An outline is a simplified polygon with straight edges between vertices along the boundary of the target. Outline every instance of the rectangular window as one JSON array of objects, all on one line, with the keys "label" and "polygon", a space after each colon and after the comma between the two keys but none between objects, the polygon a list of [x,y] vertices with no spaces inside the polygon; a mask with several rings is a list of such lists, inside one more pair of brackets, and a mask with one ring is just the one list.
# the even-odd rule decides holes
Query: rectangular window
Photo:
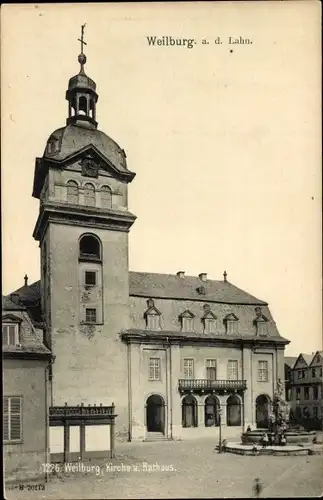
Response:
[{"label": "rectangular window", "polygon": [[298,371],[298,379],[301,379],[302,377],[302,371]]},{"label": "rectangular window", "polygon": [[184,378],[187,379],[193,379],[194,377],[194,360],[192,359],[184,359]]},{"label": "rectangular window", "polygon": [[161,378],[160,359],[161,358],[150,358],[149,361],[149,380],[160,380]]},{"label": "rectangular window", "polygon": [[238,331],[238,321],[234,320],[228,320],[226,324],[227,328],[227,334],[236,334]]},{"label": "rectangular window", "polygon": [[237,380],[238,378],[238,361],[236,360],[230,360],[228,361],[227,372],[228,380]]},{"label": "rectangular window", "polygon": [[207,318],[205,319],[204,320],[204,329],[205,333],[216,333],[216,321],[215,319]]},{"label": "rectangular window", "polygon": [[296,397],[299,398],[300,398],[301,394],[301,388],[296,388]]},{"label": "rectangular window", "polygon": [[318,416],[318,407],[315,407],[314,405],[313,410],[313,414],[314,418],[317,418]]},{"label": "rectangular window", "polygon": [[257,325],[257,334],[260,336],[266,336],[268,332],[267,323],[267,322],[263,321],[265,322],[258,322]]},{"label": "rectangular window", "polygon": [[3,345],[10,346],[15,346],[19,344],[19,325],[17,324],[3,324],[2,327]]},{"label": "rectangular window", "polygon": [[268,362],[266,361],[258,361],[258,381],[263,382],[267,382],[268,380]]},{"label": "rectangular window", "polygon": [[312,377],[315,378],[316,376],[316,371],[314,367],[312,370]]},{"label": "rectangular window", "polygon": [[309,400],[309,387],[304,387],[304,398],[305,400]]},{"label": "rectangular window", "polygon": [[321,366],[320,371],[320,376],[321,378],[323,374],[323,370]]},{"label": "rectangular window", "polygon": [[96,275],[97,275],[96,271],[85,271],[85,285],[88,286],[94,286],[97,284]]},{"label": "rectangular window", "polygon": [[193,322],[193,318],[189,318],[183,317],[182,320],[182,331],[186,332],[190,332],[193,331],[194,324]]},{"label": "rectangular window", "polygon": [[4,442],[18,442],[22,440],[22,397],[11,396],[9,397],[3,397],[3,422]]},{"label": "rectangular window", "polygon": [[97,310],[93,308],[87,308],[86,311],[86,323],[96,323],[97,321]]},{"label": "rectangular window", "polygon": [[318,399],[318,387],[314,386],[313,387],[313,399],[316,400]]},{"label": "rectangular window", "polygon": [[216,368],[216,360],[214,359],[207,359],[206,362],[206,376],[207,380],[215,380],[217,379]]},{"label": "rectangular window", "polygon": [[147,318],[147,328],[151,330],[158,330],[159,328],[159,317],[158,315],[148,314],[146,320]]}]

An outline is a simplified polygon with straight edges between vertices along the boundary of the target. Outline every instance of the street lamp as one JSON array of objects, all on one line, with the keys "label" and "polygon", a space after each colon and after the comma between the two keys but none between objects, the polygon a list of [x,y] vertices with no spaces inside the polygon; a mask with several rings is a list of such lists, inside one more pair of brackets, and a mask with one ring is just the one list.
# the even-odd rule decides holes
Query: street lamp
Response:
[{"label": "street lamp", "polygon": [[222,409],[220,406],[218,411],[219,417],[219,453],[222,453],[222,427],[221,423]]}]

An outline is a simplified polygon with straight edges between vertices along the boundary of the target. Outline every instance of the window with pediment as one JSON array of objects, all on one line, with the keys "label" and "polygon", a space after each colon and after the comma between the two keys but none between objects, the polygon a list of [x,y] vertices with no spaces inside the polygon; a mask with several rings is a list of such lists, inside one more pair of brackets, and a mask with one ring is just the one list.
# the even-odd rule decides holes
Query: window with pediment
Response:
[{"label": "window with pediment", "polygon": [[20,327],[21,319],[13,315],[7,315],[2,317],[2,342],[3,346],[11,347],[20,345],[20,333],[19,331]]},{"label": "window with pediment", "polygon": [[148,309],[145,311],[144,316],[146,323],[146,325],[147,329],[152,330],[156,330],[160,329],[161,325],[160,322],[161,312],[155,307],[154,300],[152,299],[148,299],[147,302]]},{"label": "window with pediment", "polygon": [[202,318],[202,322],[204,331],[204,333],[216,333],[217,323],[217,317],[211,310],[209,305],[205,304],[203,307],[204,313]]},{"label": "window with pediment", "polygon": [[194,320],[195,316],[191,311],[187,310],[186,309],[179,317],[179,319],[181,327],[181,331],[186,332],[193,332],[194,330]]},{"label": "window with pediment", "polygon": [[262,311],[260,307],[256,307],[255,312],[256,310],[256,317],[254,320],[254,324],[256,328],[256,332],[258,336],[264,336],[268,335],[268,320],[262,313]]},{"label": "window with pediment", "polygon": [[225,329],[226,327],[226,333],[229,335],[233,335],[238,333],[238,324],[239,320],[237,316],[233,313],[229,313],[224,319]]}]

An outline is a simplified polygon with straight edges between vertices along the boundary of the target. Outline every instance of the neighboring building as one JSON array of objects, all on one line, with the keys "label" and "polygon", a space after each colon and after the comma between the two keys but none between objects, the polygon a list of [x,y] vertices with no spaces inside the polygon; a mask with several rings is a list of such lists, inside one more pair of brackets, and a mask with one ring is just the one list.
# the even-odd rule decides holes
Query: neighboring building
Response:
[{"label": "neighboring building", "polygon": [[40,478],[44,477],[44,464],[49,461],[47,431],[47,370],[51,360],[51,352],[44,345],[42,341],[42,331],[34,324],[25,307],[7,297],[2,297],[2,329],[3,361],[3,429],[5,472],[6,483],[12,480]]},{"label": "neighboring building", "polygon": [[286,401],[290,401],[291,400],[291,396],[293,377],[293,368],[295,363],[297,359],[297,357],[285,357],[284,360],[285,381],[285,397]]},{"label": "neighboring building", "polygon": [[297,357],[295,362],[291,371],[291,394],[290,401],[293,418],[298,422],[308,427],[319,428],[322,426],[322,421],[323,417],[322,408],[323,390],[322,392],[323,376],[323,351],[318,351],[310,355],[302,353]]},{"label": "neighboring building", "polygon": [[40,200],[39,213],[33,235],[40,245],[41,259],[41,281],[16,291],[24,305],[45,322],[45,341],[55,356],[51,396],[51,405],[95,404],[116,405],[118,436],[130,439],[143,439],[158,435],[175,439],[205,435],[214,436],[222,409],[221,423],[226,427],[226,435],[237,434],[246,426],[266,426],[269,407],[278,379],[284,380],[284,348],[289,341],[280,336],[267,304],[230,283],[225,275],[221,281],[210,280],[204,272],[193,278],[182,272],[172,275],[137,272],[130,272],[128,262],[128,234],[136,218],[128,209],[128,185],[136,175],[127,168],[126,153],[112,139],[97,129],[96,114],[96,84],[84,73],[85,55],[79,55],[80,73],[70,79],[66,96],[68,103],[67,125],[53,132],[48,139],[43,156],[36,159],[33,196]]}]

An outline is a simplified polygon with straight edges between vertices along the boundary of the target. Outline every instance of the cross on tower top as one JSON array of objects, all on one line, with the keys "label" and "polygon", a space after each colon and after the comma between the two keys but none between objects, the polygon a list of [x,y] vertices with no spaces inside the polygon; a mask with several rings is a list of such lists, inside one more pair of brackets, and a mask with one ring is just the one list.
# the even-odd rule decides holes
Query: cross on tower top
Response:
[{"label": "cross on tower top", "polygon": [[81,25],[81,38],[80,38],[77,40],[81,42],[81,54],[83,54],[83,46],[88,44],[84,41],[84,31],[86,24],[86,23],[83,25]]}]

